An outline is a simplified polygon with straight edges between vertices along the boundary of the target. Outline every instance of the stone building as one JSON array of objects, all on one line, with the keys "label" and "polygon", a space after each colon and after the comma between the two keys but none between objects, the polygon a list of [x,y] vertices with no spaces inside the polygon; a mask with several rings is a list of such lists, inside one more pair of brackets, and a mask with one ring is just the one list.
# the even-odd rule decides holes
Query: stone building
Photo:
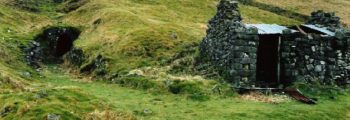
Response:
[{"label": "stone building", "polygon": [[233,83],[237,87],[278,87],[281,85],[287,86],[297,81],[309,83],[317,83],[327,85],[344,85],[348,84],[350,76],[350,54],[349,50],[350,40],[350,32],[341,25],[339,17],[335,16],[334,13],[326,13],[322,11],[313,12],[309,22],[302,25],[292,26],[285,26],[273,24],[246,24],[242,23],[242,18],[239,11],[237,2],[232,0],[221,0],[218,6],[217,14],[209,22],[207,34],[200,46],[200,55],[204,63],[210,64],[214,68],[229,82]]}]

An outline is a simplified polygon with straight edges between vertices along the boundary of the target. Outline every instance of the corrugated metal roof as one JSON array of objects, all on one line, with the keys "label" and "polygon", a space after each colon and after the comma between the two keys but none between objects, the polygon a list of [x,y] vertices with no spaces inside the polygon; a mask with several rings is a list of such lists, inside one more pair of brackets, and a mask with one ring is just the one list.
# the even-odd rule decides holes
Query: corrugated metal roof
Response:
[{"label": "corrugated metal roof", "polygon": [[[247,27],[254,27],[258,29],[258,34],[282,34],[283,32],[283,30],[290,29],[284,26],[282,26],[275,24],[246,24]],[[292,30],[293,33],[296,32],[298,31]]]},{"label": "corrugated metal roof", "polygon": [[319,27],[315,25],[302,25],[302,26],[315,30],[323,33],[330,36],[335,36],[335,32],[333,32],[329,30],[325,27]]}]

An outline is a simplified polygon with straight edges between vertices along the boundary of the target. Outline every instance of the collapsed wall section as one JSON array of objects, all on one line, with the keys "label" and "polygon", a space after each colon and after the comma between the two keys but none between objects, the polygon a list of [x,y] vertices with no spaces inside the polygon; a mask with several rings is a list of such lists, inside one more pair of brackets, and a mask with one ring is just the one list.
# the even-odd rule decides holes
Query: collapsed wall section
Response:
[{"label": "collapsed wall section", "polygon": [[241,22],[242,18],[239,11],[237,2],[232,0],[222,0],[219,4],[217,9],[217,13],[214,18],[210,20],[209,24],[209,28],[207,31],[207,35],[204,39],[200,46],[200,55],[203,61],[208,62],[215,67],[226,80],[232,83],[236,86],[246,86],[254,84],[256,77],[257,48],[258,46],[258,30],[255,28],[248,28]]},{"label": "collapsed wall section", "polygon": [[319,11],[312,12],[311,15],[310,20],[306,22],[306,24],[310,24],[319,25],[325,27],[326,27],[331,30],[334,31],[337,29],[344,27],[341,23],[340,18],[341,17],[336,16],[334,12],[329,13],[327,12],[321,11],[323,10],[317,10]]}]

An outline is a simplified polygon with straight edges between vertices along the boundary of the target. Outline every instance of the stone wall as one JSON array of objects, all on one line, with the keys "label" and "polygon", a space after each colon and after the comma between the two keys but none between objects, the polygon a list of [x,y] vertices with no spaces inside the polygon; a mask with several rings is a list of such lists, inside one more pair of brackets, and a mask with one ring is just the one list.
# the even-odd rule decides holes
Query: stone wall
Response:
[{"label": "stone wall", "polygon": [[314,24],[318,26],[325,27],[329,30],[335,32],[335,36],[324,36],[317,34],[310,33],[306,35],[300,34],[292,34],[287,29],[282,36],[281,53],[282,74],[285,76],[285,80],[287,84],[291,84],[291,83],[296,81],[305,82],[313,84],[318,83],[324,85],[346,85],[349,81],[350,75],[350,55],[349,51],[350,39],[350,31],[343,27],[338,16],[333,13],[326,13],[322,11],[317,11],[312,13],[310,20],[306,24]]},{"label": "stone wall", "polygon": [[238,86],[251,85],[256,79],[256,68],[257,50],[258,42],[257,29],[253,28],[248,28],[241,22],[242,18],[238,9],[238,3],[232,0],[222,0],[218,6],[218,11],[214,18],[210,20],[209,24],[209,28],[207,31],[207,35],[204,39],[200,46],[200,53],[202,60],[208,62],[218,69],[221,75],[228,81]]},{"label": "stone wall", "polygon": [[349,55],[348,47],[347,43],[350,39],[346,38],[341,39],[331,36],[325,37],[318,34],[300,35],[291,35],[287,33],[283,35],[283,40],[281,46],[281,61],[283,73],[286,79],[284,80],[289,84],[296,81],[305,82],[314,84],[317,83],[325,85],[345,85],[349,80],[349,72],[350,68],[349,59]]}]

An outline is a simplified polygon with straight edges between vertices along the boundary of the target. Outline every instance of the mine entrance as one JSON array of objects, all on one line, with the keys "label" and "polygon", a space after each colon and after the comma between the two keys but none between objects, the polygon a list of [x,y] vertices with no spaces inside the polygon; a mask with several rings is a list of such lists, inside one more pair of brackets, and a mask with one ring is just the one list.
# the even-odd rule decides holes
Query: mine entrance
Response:
[{"label": "mine entrance", "polygon": [[58,63],[62,62],[62,56],[68,52],[73,48],[73,42],[78,38],[80,34],[80,30],[76,28],[72,27],[54,27],[46,29],[43,33],[43,34],[38,35],[36,39],[34,40],[41,44],[40,49],[41,47],[42,54],[42,58],[44,63]]},{"label": "mine entrance", "polygon": [[70,33],[64,33],[57,38],[59,38],[57,42],[56,48],[55,52],[56,51],[55,55],[56,57],[60,57],[62,56],[70,50],[71,50],[71,49],[73,46],[73,42],[76,38],[77,36]]},{"label": "mine entrance", "polygon": [[278,87],[278,86],[280,82],[279,78],[280,76],[279,54],[279,48],[281,39],[279,35],[259,35],[259,44],[257,56],[257,85],[261,86],[262,87]]}]

